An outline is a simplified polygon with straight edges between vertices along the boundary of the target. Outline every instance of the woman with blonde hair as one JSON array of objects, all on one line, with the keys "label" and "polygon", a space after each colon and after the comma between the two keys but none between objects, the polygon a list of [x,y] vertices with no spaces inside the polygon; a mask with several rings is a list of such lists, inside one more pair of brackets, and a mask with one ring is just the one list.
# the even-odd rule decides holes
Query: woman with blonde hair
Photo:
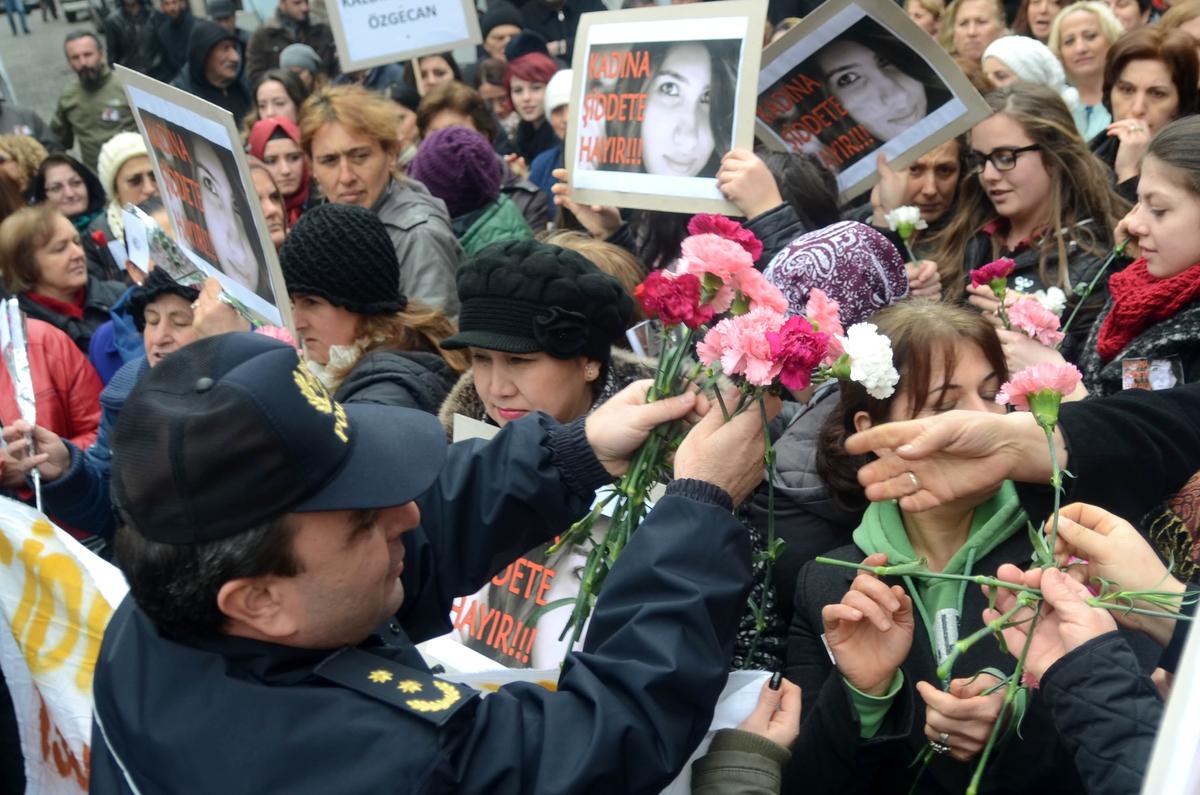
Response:
[{"label": "woman with blonde hair", "polygon": [[400,264],[400,293],[455,317],[459,305],[453,276],[466,257],[451,227],[446,207],[418,182],[394,175],[392,169],[399,153],[398,122],[390,100],[356,86],[339,86],[318,91],[307,99],[302,108],[300,127],[302,147],[310,159],[313,175],[328,202],[354,205],[370,210],[384,223]]},{"label": "woman with blonde hair", "polygon": [[1006,15],[1002,0],[954,0],[947,8],[942,18],[938,40],[949,53],[965,57],[977,63],[981,61],[984,50],[992,41],[1006,34]]},{"label": "woman with blonde hair", "polygon": [[1185,1],[1173,4],[1159,20],[1157,26],[1161,31],[1179,29],[1191,36],[1197,43],[1198,50],[1200,50],[1200,0],[1183,0]]},{"label": "woman with blonde hair", "polygon": [[305,213],[289,234],[280,250],[280,263],[292,302],[295,328],[305,354],[307,367],[341,403],[368,403],[415,408],[436,414],[458,377],[469,365],[465,352],[444,350],[440,344],[454,333],[454,326],[442,313],[409,300],[399,291],[399,265],[382,222],[370,212],[351,205],[323,204]]},{"label": "woman with blonde hair", "polygon": [[[1069,297],[1065,312],[1072,312],[1076,301],[1072,287],[1091,280],[1111,246],[1110,231],[1129,207],[1111,186],[1106,168],[1089,153],[1061,99],[1050,88],[1020,84],[991,92],[986,99],[994,114],[973,127],[964,161],[967,178],[962,182],[954,217],[933,239],[931,259],[937,263],[945,296],[956,299],[964,294],[966,273],[1000,257],[1010,257],[1017,263],[1009,281],[1014,288],[1018,281],[1027,292],[1058,285]],[[1062,347],[1070,359],[1081,345],[1089,322],[1106,298],[1104,289],[1096,290]],[[988,287],[969,288],[969,301],[994,317],[997,304]]]},{"label": "woman with blonde hair", "polygon": [[1111,47],[1124,33],[1124,28],[1105,3],[1094,0],[1081,0],[1065,7],[1054,19],[1047,44],[1053,54],[1061,61],[1065,74],[1078,93],[1080,102],[1072,111],[1076,126],[1085,141],[1089,141],[1108,127],[1113,118],[1104,100],[1104,72],[1107,53]]},{"label": "woman with blonde hair", "polygon": [[945,3],[941,0],[908,0],[904,5],[905,13],[920,27],[932,36],[937,37],[941,19],[945,11]]},{"label": "woman with blonde hair", "polygon": [[13,134],[2,134],[0,138],[0,170],[7,174],[16,181],[22,193],[28,192],[33,183],[39,167],[49,154],[41,143],[29,136]]}]

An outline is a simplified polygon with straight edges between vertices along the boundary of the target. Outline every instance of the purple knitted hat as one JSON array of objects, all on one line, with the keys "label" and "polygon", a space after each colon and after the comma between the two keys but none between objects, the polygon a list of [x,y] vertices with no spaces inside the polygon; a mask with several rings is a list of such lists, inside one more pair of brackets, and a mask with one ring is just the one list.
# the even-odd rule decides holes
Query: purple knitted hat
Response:
[{"label": "purple knitted hat", "polygon": [[800,236],[777,253],[765,270],[765,277],[783,292],[789,303],[789,314],[801,314],[806,306],[811,288],[819,288],[838,303],[841,323],[846,327],[866,320],[877,311],[907,296],[910,290],[903,261],[895,246],[876,230],[855,221],[843,221]]},{"label": "purple knitted hat", "polygon": [[502,165],[491,145],[483,135],[467,127],[453,126],[430,133],[420,145],[416,154],[407,167],[408,175],[424,184],[433,195],[443,200],[451,217],[457,217],[478,209],[498,198],[502,179]]}]

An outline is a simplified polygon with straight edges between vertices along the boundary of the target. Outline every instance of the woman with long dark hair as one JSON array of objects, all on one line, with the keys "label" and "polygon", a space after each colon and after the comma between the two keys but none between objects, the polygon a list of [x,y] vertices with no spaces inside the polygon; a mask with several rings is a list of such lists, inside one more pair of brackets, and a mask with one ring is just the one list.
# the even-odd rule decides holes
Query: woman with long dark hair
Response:
[{"label": "woman with long dark hair", "polygon": [[608,121],[605,135],[639,143],[624,163],[604,163],[604,169],[670,176],[695,177],[715,177],[722,157],[732,146],[733,105],[736,94],[736,65],[742,41],[730,40],[659,42],[636,45],[630,50],[628,63],[634,65],[649,61],[648,74],[632,66],[627,71],[636,73],[617,79],[613,92],[618,95],[644,95],[644,112],[640,120],[629,114],[627,119]]}]

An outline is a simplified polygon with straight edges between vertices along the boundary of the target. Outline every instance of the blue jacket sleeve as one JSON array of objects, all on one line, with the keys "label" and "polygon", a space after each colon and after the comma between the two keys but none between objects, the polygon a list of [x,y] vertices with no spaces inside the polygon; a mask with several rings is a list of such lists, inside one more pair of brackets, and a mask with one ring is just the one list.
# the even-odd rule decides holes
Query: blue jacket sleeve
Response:
[{"label": "blue jacket sleeve", "polygon": [[524,793],[648,793],[661,791],[681,769],[707,729],[726,678],[738,619],[750,586],[749,537],[725,505],[686,496],[686,482],[673,484],[638,530],[607,579],[593,615],[583,651],[569,656],[555,693],[531,684],[508,685],[484,700],[470,723],[448,737],[453,791]]},{"label": "blue jacket sleeve", "polygon": [[589,509],[596,489],[612,480],[587,445],[583,419],[561,426],[542,413],[509,424],[491,441],[473,440],[452,445],[440,475],[432,488],[416,501],[423,517],[420,526],[406,535],[406,560],[403,578],[406,598],[398,617],[414,643],[450,631],[449,612],[453,598],[475,592],[515,558],[563,532]]}]

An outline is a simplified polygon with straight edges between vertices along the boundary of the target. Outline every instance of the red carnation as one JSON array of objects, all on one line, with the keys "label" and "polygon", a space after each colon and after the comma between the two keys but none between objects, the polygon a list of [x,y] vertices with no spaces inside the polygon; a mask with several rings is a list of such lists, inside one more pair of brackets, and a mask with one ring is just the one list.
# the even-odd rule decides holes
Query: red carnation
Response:
[{"label": "red carnation", "polygon": [[698,214],[689,221],[688,228],[689,235],[713,234],[736,243],[749,253],[753,261],[757,261],[761,257],[763,250],[762,244],[754,234],[736,222],[723,216],[714,214]]},{"label": "red carnation", "polygon": [[779,378],[782,384],[792,390],[803,390],[811,384],[813,370],[821,363],[829,348],[830,338],[828,334],[814,330],[810,322],[802,316],[793,316],[786,321],[778,332],[768,332],[766,335],[773,361],[782,366]]},{"label": "red carnation", "polygon": [[989,285],[992,281],[1006,280],[1014,271],[1015,263],[1011,258],[1000,258],[981,267],[970,271],[970,275],[972,287],[978,287],[982,285]]},{"label": "red carnation", "polygon": [[107,246],[107,238],[102,230],[97,229],[92,232],[90,236],[95,243],[100,246],[103,247]]},{"label": "red carnation", "polygon": [[657,270],[650,273],[646,279],[635,288],[635,296],[648,316],[657,317],[667,326],[682,324],[694,329],[710,321],[714,313],[710,306],[701,304],[701,283],[699,278],[692,274],[677,275],[661,270]]}]

